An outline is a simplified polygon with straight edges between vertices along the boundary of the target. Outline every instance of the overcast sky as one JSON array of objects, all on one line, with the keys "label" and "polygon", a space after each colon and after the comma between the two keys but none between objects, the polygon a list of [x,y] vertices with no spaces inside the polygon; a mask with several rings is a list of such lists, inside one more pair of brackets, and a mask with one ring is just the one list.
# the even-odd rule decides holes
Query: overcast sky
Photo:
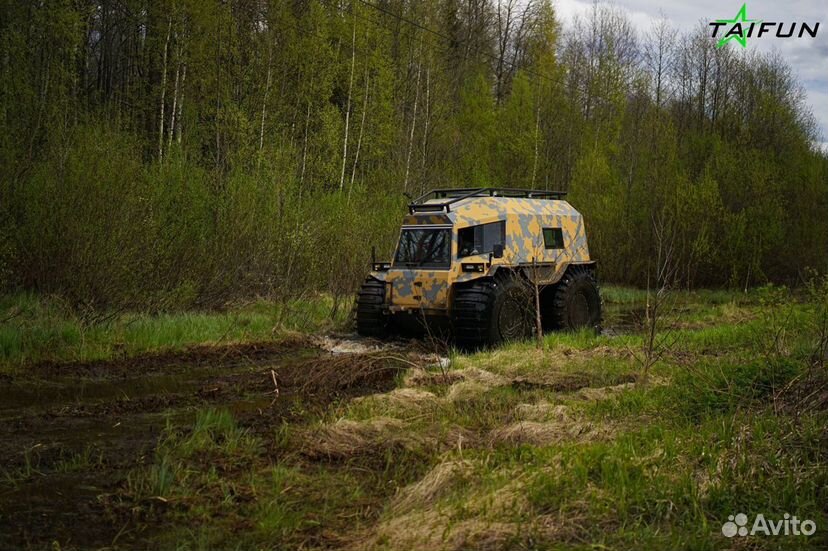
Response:
[{"label": "overcast sky", "polygon": [[[816,38],[782,39],[773,37],[748,38],[747,48],[768,51],[775,49],[787,60],[806,89],[810,106],[819,126],[823,150],[828,152],[828,2],[824,0],[800,0],[791,2],[776,0],[747,0],[747,19],[789,23],[796,22],[820,23],[820,27]],[[640,33],[646,31],[654,21],[664,15],[679,32],[692,31],[702,20],[705,24],[715,19],[733,19],[737,14],[744,0],[695,0],[686,2],[674,0],[662,0],[658,2],[643,0],[614,0],[608,3],[626,11],[629,18]],[[592,2],[588,0],[552,0],[565,29],[577,14],[583,14],[590,9]],[[726,47],[741,48],[732,40]]]}]

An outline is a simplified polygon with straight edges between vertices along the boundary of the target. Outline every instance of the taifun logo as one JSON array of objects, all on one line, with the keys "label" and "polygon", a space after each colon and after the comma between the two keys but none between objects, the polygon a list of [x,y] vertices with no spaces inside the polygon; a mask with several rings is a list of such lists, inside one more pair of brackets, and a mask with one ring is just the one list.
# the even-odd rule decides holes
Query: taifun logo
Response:
[{"label": "taifun logo", "polygon": [[709,23],[712,28],[712,38],[718,38],[717,47],[722,47],[732,40],[745,48],[747,44],[747,39],[753,37],[773,36],[777,38],[803,38],[807,37],[816,38],[819,27],[819,22],[808,23],[804,22],[795,22],[787,23],[766,21],[747,18],[747,4],[743,4],[734,19],[718,19]]},{"label": "taifun logo", "polygon": [[810,536],[816,532],[816,524],[812,519],[801,520],[787,513],[779,520],[768,519],[761,512],[756,516],[750,529],[748,529],[748,516],[743,513],[728,516],[728,521],[723,524],[721,530],[725,537],[764,535],[765,536]]}]

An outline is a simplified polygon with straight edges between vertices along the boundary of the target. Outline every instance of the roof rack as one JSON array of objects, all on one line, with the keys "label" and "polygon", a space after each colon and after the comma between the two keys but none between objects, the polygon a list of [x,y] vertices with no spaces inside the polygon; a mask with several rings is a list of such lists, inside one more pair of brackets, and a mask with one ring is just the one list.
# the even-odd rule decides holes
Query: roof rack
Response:
[{"label": "roof rack", "polygon": [[[486,188],[469,188],[435,189],[413,200],[409,205],[409,211],[412,215],[417,212],[440,212],[444,210],[450,213],[451,205],[462,200],[474,197],[503,197],[560,200],[566,196],[566,192],[558,191],[535,190],[514,188],[506,188],[488,187]],[[429,203],[425,202],[431,199],[445,199],[444,201]]]}]

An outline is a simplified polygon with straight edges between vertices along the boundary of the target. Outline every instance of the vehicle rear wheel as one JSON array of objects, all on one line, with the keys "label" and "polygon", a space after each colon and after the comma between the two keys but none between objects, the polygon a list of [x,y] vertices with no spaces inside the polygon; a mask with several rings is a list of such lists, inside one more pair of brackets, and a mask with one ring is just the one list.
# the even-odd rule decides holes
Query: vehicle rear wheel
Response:
[{"label": "vehicle rear wheel", "polygon": [[383,338],[387,336],[389,323],[388,316],[384,310],[385,296],[385,284],[373,278],[368,277],[362,285],[356,300],[356,321],[357,331],[359,335],[368,337]]},{"label": "vehicle rear wheel", "polygon": [[455,289],[452,311],[452,319],[456,345],[466,349],[477,349],[487,346],[494,346],[506,341],[523,339],[531,335],[531,297],[527,287],[515,278],[507,278],[502,280],[482,279]]},{"label": "vehicle rear wheel", "polygon": [[602,309],[602,303],[598,286],[593,271],[585,267],[579,266],[570,267],[555,287],[552,312],[555,329],[574,330],[585,328],[593,328],[600,332]]}]

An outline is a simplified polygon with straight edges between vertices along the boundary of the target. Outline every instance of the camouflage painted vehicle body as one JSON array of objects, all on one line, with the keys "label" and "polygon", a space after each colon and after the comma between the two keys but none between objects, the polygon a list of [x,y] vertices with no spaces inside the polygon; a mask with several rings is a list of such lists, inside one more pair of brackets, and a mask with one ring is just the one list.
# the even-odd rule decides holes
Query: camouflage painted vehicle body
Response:
[{"label": "camouflage painted vehicle body", "polygon": [[594,264],[590,257],[582,215],[557,192],[484,188],[475,190],[436,190],[414,201],[409,207],[410,212],[403,219],[399,242],[392,262],[375,262],[367,280],[382,283],[382,293],[377,283],[372,283],[375,302],[382,295],[382,308],[390,322],[409,327],[425,321],[439,327],[450,327],[457,291],[479,280],[499,281],[507,277],[547,288],[558,283],[572,266],[581,266],[591,271]]}]

